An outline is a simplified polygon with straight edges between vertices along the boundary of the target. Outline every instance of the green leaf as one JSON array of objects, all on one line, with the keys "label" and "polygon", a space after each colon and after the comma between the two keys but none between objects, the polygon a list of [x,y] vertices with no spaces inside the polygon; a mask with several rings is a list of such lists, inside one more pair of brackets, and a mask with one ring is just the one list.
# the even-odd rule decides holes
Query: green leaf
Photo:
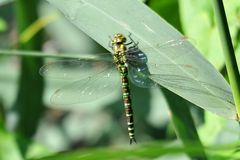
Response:
[{"label": "green leaf", "polygon": [[[184,40],[182,35],[146,6],[140,2],[135,0],[130,1],[126,0],[119,1],[111,0],[100,1],[96,0],[67,0],[49,0],[49,2],[56,6],[71,22],[86,33],[104,47],[110,51],[112,50],[108,47],[109,37],[119,32],[127,35],[132,32],[132,38],[139,43],[139,48],[147,55],[148,61],[148,65],[152,80],[156,82],[193,103],[207,110],[227,118],[236,119],[236,111],[233,100],[231,91],[229,86],[219,72],[203,58],[197,50],[188,42]],[[158,69],[156,70],[155,66],[162,64],[176,65],[175,67]]]},{"label": "green leaf", "polygon": [[7,23],[1,18],[0,19],[0,32],[2,32],[6,31],[7,27]]},{"label": "green leaf", "polygon": [[[43,79],[38,73],[39,68],[43,65],[42,59],[38,58],[26,57],[21,58],[21,67],[17,97],[14,108],[18,115],[18,119],[15,130],[17,131],[17,133],[23,137],[28,137],[26,138],[32,137],[37,129],[38,123],[45,109],[42,100],[43,90],[44,84]],[[15,4],[18,34],[22,32],[37,19],[37,1],[30,1],[26,2],[25,0],[18,0]],[[37,33],[32,39],[25,43],[19,43],[19,47],[22,49],[31,50],[40,50],[42,47],[42,43],[43,41],[41,33]],[[20,137],[18,140],[23,156],[26,152],[29,144],[28,140],[23,142]]]},{"label": "green leaf", "polygon": [[236,59],[234,50],[230,33],[226,16],[224,6],[222,1],[218,1],[214,0],[214,6],[216,17],[218,24],[218,28],[219,28],[222,45],[223,48],[226,65],[226,67],[233,94],[234,100],[236,106],[238,117],[240,117],[240,81],[239,68],[238,70]]},{"label": "green leaf", "polygon": [[[177,156],[173,159],[177,159],[179,155],[185,152],[188,152],[195,156],[200,154],[202,150],[199,150],[198,146],[193,143],[192,142],[192,147],[188,148],[179,147],[179,145],[175,143],[174,144],[166,143],[149,143],[147,144],[139,145],[130,147],[118,148],[106,148],[84,149],[70,152],[62,153],[57,154],[52,156],[39,158],[40,159],[30,159],[33,160],[80,160],[82,159],[87,160],[100,159],[98,160],[105,159],[103,160],[118,159],[144,159],[165,158],[163,157],[169,155],[173,156]],[[233,159],[238,157],[240,155],[237,153],[233,154],[233,150],[235,149],[236,145],[237,144],[230,144],[230,145],[214,147],[208,147],[207,149],[212,160],[227,159],[233,158]]]},{"label": "green leaf", "polygon": [[20,152],[15,140],[15,138],[12,134],[8,133],[1,128],[0,129],[0,159],[3,160],[23,160],[23,159]]},{"label": "green leaf", "polygon": [[[207,0],[196,1],[186,0],[179,1],[180,11],[180,15],[184,33],[188,36],[196,40],[197,48],[201,50],[204,57],[208,59],[217,69],[221,69],[224,65],[224,56],[218,30],[217,25],[214,19],[213,9],[211,1]],[[224,1],[228,18],[228,23],[230,28],[233,41],[237,44],[237,31],[240,29],[237,22],[238,12],[240,5],[238,0],[233,0],[231,1]]]},{"label": "green leaf", "polygon": [[190,111],[190,103],[189,103],[180,97],[165,89],[163,89],[163,92],[167,99],[169,104],[169,110],[170,108],[172,114],[171,116],[177,136],[178,136],[186,147],[191,148],[193,144],[193,143],[199,147],[199,152],[200,154],[196,156],[191,155],[191,153],[188,153],[191,158],[194,159],[200,159],[202,160],[207,159],[207,155],[205,153],[204,148],[202,145],[199,137],[192,117]]},{"label": "green leaf", "polygon": [[[180,17],[179,11],[179,7],[178,3],[181,1],[175,0],[151,0],[148,2],[148,6],[169,22],[172,25],[180,31],[182,30],[181,26]],[[173,11],[174,9],[174,14],[173,14],[172,10]]]}]

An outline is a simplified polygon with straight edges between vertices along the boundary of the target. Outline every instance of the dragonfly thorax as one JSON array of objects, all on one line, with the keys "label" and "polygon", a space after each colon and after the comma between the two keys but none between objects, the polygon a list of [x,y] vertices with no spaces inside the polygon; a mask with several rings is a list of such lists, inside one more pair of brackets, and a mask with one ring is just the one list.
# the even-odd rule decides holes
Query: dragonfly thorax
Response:
[{"label": "dragonfly thorax", "polygon": [[126,60],[127,62],[126,55],[125,57],[124,52],[117,52],[119,53],[115,53],[113,54],[114,62],[116,65],[126,65]]},{"label": "dragonfly thorax", "polygon": [[127,49],[125,42],[126,42],[126,37],[122,34],[119,33],[115,34],[112,40],[112,44],[113,54],[114,62],[116,65],[118,69],[118,70],[121,74],[122,75],[127,75],[127,62],[126,64],[127,60],[125,54],[125,53]]},{"label": "dragonfly thorax", "polygon": [[115,34],[111,42],[112,44],[112,46],[111,46],[113,50],[114,54],[114,55],[118,55],[117,54],[121,56],[122,55],[126,52],[126,48],[127,49],[125,44],[126,40],[126,38],[123,34],[119,33],[118,33],[116,34]]},{"label": "dragonfly thorax", "polygon": [[113,45],[113,50],[115,54],[124,53],[126,50],[126,46],[123,44],[117,44]]}]

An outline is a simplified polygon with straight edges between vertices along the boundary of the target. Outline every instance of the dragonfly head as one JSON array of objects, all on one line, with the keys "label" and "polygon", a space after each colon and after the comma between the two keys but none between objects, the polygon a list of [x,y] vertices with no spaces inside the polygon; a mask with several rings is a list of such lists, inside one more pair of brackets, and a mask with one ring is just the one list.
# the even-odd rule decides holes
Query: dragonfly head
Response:
[{"label": "dragonfly head", "polygon": [[126,42],[126,38],[123,34],[119,33],[118,33],[116,34],[115,34],[112,40],[112,44],[122,44]]}]

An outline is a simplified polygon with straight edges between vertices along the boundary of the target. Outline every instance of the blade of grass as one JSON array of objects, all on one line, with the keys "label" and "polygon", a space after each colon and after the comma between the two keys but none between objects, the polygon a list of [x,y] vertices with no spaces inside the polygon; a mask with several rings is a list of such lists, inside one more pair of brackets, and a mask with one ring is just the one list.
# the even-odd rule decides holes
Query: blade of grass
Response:
[{"label": "blade of grass", "polygon": [[172,121],[174,125],[175,131],[177,135],[181,140],[186,148],[191,148],[193,145],[193,143],[198,146],[198,153],[201,153],[196,156],[188,152],[186,152],[192,159],[203,160],[207,160],[207,157],[199,137],[189,109],[187,101],[180,97],[176,95],[172,92],[166,89],[162,88],[162,90],[169,104],[169,108],[171,111],[171,115]]},{"label": "blade of grass", "polygon": [[3,128],[0,127],[0,159],[3,160],[24,160],[24,159],[19,151],[18,147],[15,141],[16,136],[13,134],[7,131]]},{"label": "blade of grass", "polygon": [[227,70],[229,77],[231,87],[235,103],[236,109],[237,109],[238,119],[240,116],[240,77],[235,56],[231,38],[227,22],[227,19],[225,13],[224,6],[222,0],[214,0],[214,7],[218,24],[220,35],[222,41],[222,45],[224,52],[225,61]]},{"label": "blade of grass", "polygon": [[[23,57],[21,60],[21,73],[19,79],[19,86],[17,98],[14,108],[17,112],[19,119],[16,126],[17,131],[20,136],[29,138],[33,136],[37,128],[39,120],[44,110],[44,107],[42,102],[43,90],[44,82],[42,77],[38,73],[39,68],[43,65],[43,61],[39,58]],[[15,2],[17,25],[18,33],[21,33],[38,18],[37,15],[37,5],[38,1],[19,0]],[[42,35],[40,31],[38,34],[29,41],[25,43],[19,43],[19,48],[27,50],[40,50],[42,45]],[[27,148],[29,144],[27,143],[21,143],[22,141],[21,139],[17,139],[20,149],[23,155],[25,155]]]},{"label": "blade of grass", "polygon": [[[83,149],[70,152],[61,153],[54,155],[46,157],[38,158],[34,158],[30,160],[83,160],[88,160],[99,159],[110,160],[114,159],[118,160],[123,159],[151,159],[160,158],[161,160],[161,156],[170,155],[168,154],[179,156],[179,154],[183,153],[187,150],[193,154],[196,155],[200,154],[199,153],[199,148],[197,145],[193,145],[189,148],[181,147],[174,145],[169,146],[169,143],[151,143],[147,144],[139,145],[136,147],[130,148],[126,147],[122,148],[101,148]],[[216,160],[235,159],[240,155],[238,154],[233,154],[232,151],[234,147],[237,144],[229,144],[229,145],[209,147],[205,148],[209,151],[211,158],[212,159]]]}]

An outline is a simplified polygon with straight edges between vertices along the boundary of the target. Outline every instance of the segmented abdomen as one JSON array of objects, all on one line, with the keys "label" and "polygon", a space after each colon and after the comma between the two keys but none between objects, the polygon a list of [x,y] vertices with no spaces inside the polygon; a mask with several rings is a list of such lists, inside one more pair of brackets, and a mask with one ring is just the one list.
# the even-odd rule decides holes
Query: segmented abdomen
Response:
[{"label": "segmented abdomen", "polygon": [[125,110],[126,118],[127,118],[128,130],[130,141],[130,145],[133,141],[136,142],[134,132],[134,125],[133,112],[130,94],[129,84],[128,79],[126,74],[122,74],[121,76],[122,80],[122,88],[123,98]]}]

